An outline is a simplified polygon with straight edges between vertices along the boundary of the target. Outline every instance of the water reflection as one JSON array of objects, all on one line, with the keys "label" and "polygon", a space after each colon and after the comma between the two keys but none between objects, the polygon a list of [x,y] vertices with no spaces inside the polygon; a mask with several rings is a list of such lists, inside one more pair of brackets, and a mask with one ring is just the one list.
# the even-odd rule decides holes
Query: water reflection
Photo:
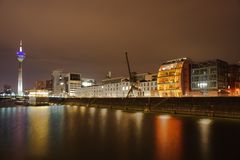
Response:
[{"label": "water reflection", "polygon": [[86,107],[82,106],[81,105],[80,110],[81,116],[85,115]]},{"label": "water reflection", "polygon": [[104,108],[103,108],[99,110],[100,112],[98,116],[98,127],[100,136],[102,141],[103,141],[107,138],[106,134],[106,130],[107,116],[108,109]]},{"label": "water reflection", "polygon": [[[18,128],[15,133],[16,137],[16,147],[18,146],[22,146],[19,144],[22,144],[23,140],[23,136],[24,128],[22,127],[18,127]],[[22,119],[27,117],[25,116],[21,116],[23,115],[22,108],[17,108],[16,116],[16,120],[18,124],[17,123],[17,127],[19,124],[19,126],[23,123],[24,119]]]},{"label": "water reflection", "polygon": [[165,120],[172,118],[171,117],[170,115],[161,115],[157,117],[160,119]]},{"label": "water reflection", "polygon": [[[1,120],[5,119],[4,118],[5,112],[5,108],[0,108],[1,117],[0,115]],[[1,124],[0,123],[0,125],[1,125]]]},{"label": "water reflection", "polygon": [[27,134],[25,128],[23,127],[21,127],[27,123],[26,108],[21,107],[19,108],[15,108],[13,115],[11,118],[13,121],[13,123],[8,125],[12,125],[12,126],[14,130],[13,136],[14,142],[13,152],[16,153],[12,156],[14,156],[14,159],[18,159],[18,157],[20,157],[24,154],[24,150],[23,150],[25,143],[25,135]]},{"label": "water reflection", "polygon": [[76,132],[74,132],[76,124],[75,125],[76,121],[77,111],[78,107],[76,106],[69,106],[66,111],[67,111],[66,118],[67,116],[67,125],[68,123],[66,130],[67,137],[71,142],[71,137],[74,137],[74,133]]},{"label": "water reflection", "polygon": [[211,119],[205,118],[204,119],[200,119],[198,122],[200,130],[200,142],[202,154],[201,154],[203,159],[208,159],[209,157],[209,153],[210,137],[210,128],[213,121]]},{"label": "water reflection", "polygon": [[179,119],[166,115],[162,115],[155,118],[155,127],[156,131],[155,132],[156,142],[155,155],[155,159],[162,159],[166,160],[171,159],[180,159],[182,150],[182,123]]},{"label": "water reflection", "polygon": [[95,118],[96,108],[92,107],[90,108],[89,109],[89,114],[88,123],[87,123],[89,128],[90,128],[91,135],[92,134],[94,134],[95,124],[95,120],[96,116]]},{"label": "water reflection", "polygon": [[29,127],[28,131],[29,145],[29,149],[30,149],[33,156],[41,156],[45,155],[48,149],[48,143],[49,125],[49,108],[47,107],[32,107],[28,108],[28,113]]},{"label": "water reflection", "polygon": [[91,107],[67,106],[49,106],[47,107],[32,107],[0,108],[0,159],[97,159],[159,159],[163,160],[174,159],[220,159],[214,157],[220,153],[220,158],[223,154],[228,156],[231,155],[239,158],[237,147],[228,147],[233,143],[237,146],[240,142],[236,137],[240,134],[240,122],[225,123],[216,119],[213,120],[206,118],[199,119],[190,117],[175,117],[168,115],[145,114],[141,112],[134,113],[118,110],[100,109]]},{"label": "water reflection", "polygon": [[92,107],[90,108],[89,109],[91,117],[92,116],[94,116],[96,109],[97,108]]},{"label": "water reflection", "polygon": [[134,119],[136,126],[136,136],[139,137],[141,136],[142,126],[142,124],[144,113],[140,112],[134,114]]},{"label": "water reflection", "polygon": [[119,126],[121,122],[122,112],[121,110],[118,110],[114,113],[116,113],[116,122],[117,126]]}]

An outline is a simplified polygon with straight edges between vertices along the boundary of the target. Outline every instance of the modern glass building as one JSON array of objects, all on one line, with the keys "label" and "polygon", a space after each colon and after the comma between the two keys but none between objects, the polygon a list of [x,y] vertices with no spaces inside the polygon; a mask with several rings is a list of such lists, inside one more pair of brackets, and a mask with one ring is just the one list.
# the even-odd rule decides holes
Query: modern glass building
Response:
[{"label": "modern glass building", "polygon": [[191,65],[191,86],[192,94],[197,96],[202,95],[215,96],[227,94],[226,90],[228,85],[228,63],[224,61],[217,59],[216,60],[212,60],[198,63],[195,63]]},{"label": "modern glass building", "polygon": [[190,87],[190,60],[187,58],[178,58],[180,59],[176,59],[168,61],[162,64],[159,69],[157,80],[157,87],[159,94],[160,97],[176,97],[187,96],[189,95]]}]

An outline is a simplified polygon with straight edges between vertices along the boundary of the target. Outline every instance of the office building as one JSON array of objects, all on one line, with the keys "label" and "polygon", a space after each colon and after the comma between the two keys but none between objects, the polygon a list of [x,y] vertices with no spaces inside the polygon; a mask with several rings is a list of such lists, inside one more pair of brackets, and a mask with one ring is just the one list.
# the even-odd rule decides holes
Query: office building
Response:
[{"label": "office building", "polygon": [[35,89],[38,90],[42,90],[46,89],[46,82],[41,80],[37,80],[35,84]]},{"label": "office building", "polygon": [[66,73],[64,77],[64,80],[65,92],[68,93],[69,96],[76,96],[76,92],[80,87],[81,89],[81,74],[79,73]]},{"label": "office building", "polygon": [[229,65],[228,70],[228,90],[231,96],[239,96],[240,94],[240,65],[235,64],[233,65]]},{"label": "office building", "polygon": [[46,80],[46,90],[50,91],[51,93],[53,90],[53,80],[52,79],[50,80]]},{"label": "office building", "polygon": [[215,60],[211,60],[197,63],[193,63],[191,66],[191,91],[192,89],[191,95],[196,96],[212,96],[227,95],[228,79],[228,63],[224,61],[217,59]]},{"label": "office building", "polygon": [[52,94],[54,95],[52,96],[59,96],[63,97],[68,95],[66,91],[67,86],[66,83],[65,74],[62,70],[54,70],[52,73],[53,90]]}]

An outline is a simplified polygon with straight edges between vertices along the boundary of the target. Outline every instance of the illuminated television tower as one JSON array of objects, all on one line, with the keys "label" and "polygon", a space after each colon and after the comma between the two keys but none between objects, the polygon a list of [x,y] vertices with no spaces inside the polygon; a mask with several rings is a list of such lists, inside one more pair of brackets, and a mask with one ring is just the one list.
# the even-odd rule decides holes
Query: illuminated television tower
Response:
[{"label": "illuminated television tower", "polygon": [[23,86],[22,71],[22,64],[25,58],[25,54],[22,49],[22,39],[20,42],[20,47],[18,52],[17,53],[17,58],[19,62],[18,75],[18,94],[19,96],[23,96]]}]

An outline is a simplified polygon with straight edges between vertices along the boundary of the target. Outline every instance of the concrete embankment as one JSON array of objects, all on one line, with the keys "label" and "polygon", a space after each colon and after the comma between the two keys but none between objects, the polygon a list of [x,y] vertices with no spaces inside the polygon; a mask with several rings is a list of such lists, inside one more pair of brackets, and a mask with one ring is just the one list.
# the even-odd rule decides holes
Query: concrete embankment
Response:
[{"label": "concrete embankment", "polygon": [[25,106],[41,106],[50,104],[48,102],[49,98],[47,97],[37,97],[37,98],[32,97],[28,98],[30,97],[24,97],[22,98],[16,98],[18,99],[14,98],[15,99],[9,98],[0,98],[0,105],[1,109],[3,107],[8,107]]},{"label": "concrete embankment", "polygon": [[15,105],[15,101],[10,98],[0,98],[0,107],[14,107]]},{"label": "concrete embankment", "polygon": [[196,115],[201,116],[220,117],[233,118],[240,118],[240,97],[192,97],[172,98],[174,97],[168,98],[158,98],[152,97],[150,98],[92,98],[50,98],[48,102],[53,103],[67,105],[82,105],[86,106],[104,108],[119,109],[133,111],[159,112],[165,113],[180,114]]}]

